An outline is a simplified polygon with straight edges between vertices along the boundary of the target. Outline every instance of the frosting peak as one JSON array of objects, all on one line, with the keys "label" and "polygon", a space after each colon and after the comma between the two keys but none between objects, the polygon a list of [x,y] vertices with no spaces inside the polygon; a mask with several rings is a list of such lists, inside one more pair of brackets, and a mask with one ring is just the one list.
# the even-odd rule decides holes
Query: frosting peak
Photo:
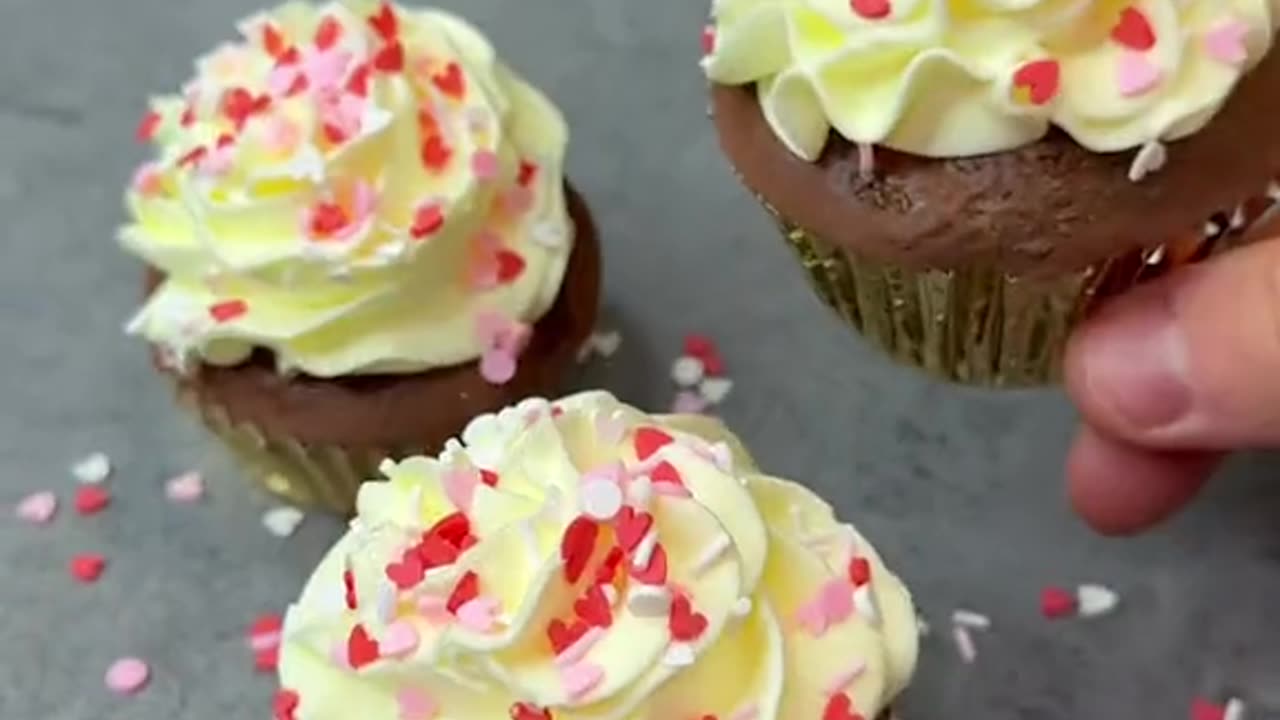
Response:
[{"label": "frosting peak", "polygon": [[1184,137],[1201,129],[1220,109],[1241,76],[1270,50],[1280,16],[1280,3],[1264,0],[714,0],[710,51],[702,64],[712,81],[733,85],[756,83],[765,117],[790,150],[809,161],[818,158],[832,128],[851,142],[885,146],[926,157],[958,157],[1008,150],[1037,140],[1056,124],[1087,149],[1108,153]]},{"label": "frosting peak", "polygon": [[909,594],[858,532],[835,521],[830,507],[797,484],[761,475],[734,437],[714,420],[689,416],[647,416],[596,391],[556,401],[532,400],[493,416],[479,418],[436,459],[416,458],[384,466],[387,481],[364,484],[351,530],[325,558],[286,618],[280,680],[296,703],[296,720],[393,719],[412,705],[423,719],[510,718],[521,720],[788,719],[824,717],[832,705],[873,718],[904,688],[916,660],[916,621]]},{"label": "frosting peak", "polygon": [[321,6],[295,1],[241,23],[242,41],[226,44],[196,62],[196,76],[178,95],[156,98],[139,128],[139,139],[155,143],[158,157],[140,168],[126,197],[132,222],[120,232],[123,245],[166,276],[129,327],[183,362],[195,355],[211,363],[238,363],[254,346],[273,350],[280,367],[324,377],[353,373],[411,372],[475,360],[491,345],[492,314],[519,328],[545,314],[558,293],[573,239],[561,174],[567,130],[556,108],[504,66],[479,32],[451,14],[355,0]]}]

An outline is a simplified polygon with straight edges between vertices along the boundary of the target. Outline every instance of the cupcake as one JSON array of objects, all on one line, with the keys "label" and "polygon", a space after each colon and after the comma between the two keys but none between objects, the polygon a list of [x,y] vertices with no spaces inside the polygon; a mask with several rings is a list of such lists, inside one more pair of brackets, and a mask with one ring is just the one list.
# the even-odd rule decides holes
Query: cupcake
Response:
[{"label": "cupcake", "polygon": [[475,28],[445,12],[352,1],[321,6],[294,2],[242,22],[241,37],[197,61],[195,77],[178,94],[154,99],[137,133],[156,147],[156,158],[139,169],[126,196],[130,220],[120,233],[123,246],[147,264],[146,300],[127,328],[151,344],[158,367],[175,383],[180,399],[235,451],[253,477],[295,500],[350,512],[358,486],[384,458],[436,452],[473,417],[531,395],[551,393],[593,326],[599,297],[599,246],[586,205],[562,175],[567,126],[554,105],[505,66]]},{"label": "cupcake", "polygon": [[855,528],[837,521],[830,506],[798,484],[762,474],[733,435],[716,421],[700,416],[646,415],[601,392],[588,392],[552,403],[535,399],[476,420],[436,458],[418,457],[384,464],[385,479],[361,487],[356,521],[321,563],[284,619],[276,720],[488,719],[541,720],[704,718],[768,720],[878,718],[909,681],[917,655],[917,622],[909,593]]},{"label": "cupcake", "polygon": [[1280,7],[1266,0],[716,0],[704,43],[714,122],[722,148],[744,183],[769,209],[821,295],[844,319],[898,359],[946,379],[981,385],[1035,385],[1057,379],[1064,343],[1072,327],[1104,297],[1250,238],[1249,226],[1275,202],[1280,136],[1271,126],[1280,109],[1280,57],[1270,52]]}]

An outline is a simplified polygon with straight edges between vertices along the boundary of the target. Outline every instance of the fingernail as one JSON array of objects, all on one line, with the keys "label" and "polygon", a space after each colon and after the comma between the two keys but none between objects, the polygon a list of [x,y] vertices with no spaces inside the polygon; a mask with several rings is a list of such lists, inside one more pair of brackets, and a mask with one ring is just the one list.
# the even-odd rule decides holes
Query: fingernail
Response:
[{"label": "fingernail", "polygon": [[1191,410],[1192,395],[1188,380],[1187,343],[1172,311],[1167,288],[1144,288],[1101,315],[1084,340],[1084,371],[1089,390],[1102,405],[1112,408],[1118,420],[1137,430],[1152,430],[1167,426],[1182,418]]}]

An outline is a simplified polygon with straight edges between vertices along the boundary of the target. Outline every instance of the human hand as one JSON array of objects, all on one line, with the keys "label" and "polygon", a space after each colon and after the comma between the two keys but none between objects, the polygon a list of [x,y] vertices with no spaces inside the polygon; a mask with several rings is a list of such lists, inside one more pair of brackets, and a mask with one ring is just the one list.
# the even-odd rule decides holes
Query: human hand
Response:
[{"label": "human hand", "polygon": [[1195,496],[1226,451],[1248,448],[1280,447],[1280,239],[1270,239],[1187,268],[1117,298],[1074,334],[1066,358],[1066,387],[1085,419],[1068,459],[1069,495],[1075,507],[1092,526],[1106,534],[1132,534],[1166,519]]}]

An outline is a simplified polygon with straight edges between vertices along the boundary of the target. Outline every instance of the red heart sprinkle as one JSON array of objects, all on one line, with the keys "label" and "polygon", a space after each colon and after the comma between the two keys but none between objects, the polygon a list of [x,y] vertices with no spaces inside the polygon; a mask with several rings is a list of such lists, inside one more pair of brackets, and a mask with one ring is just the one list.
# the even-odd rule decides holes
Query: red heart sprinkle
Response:
[{"label": "red heart sprinkle", "polygon": [[94,515],[107,507],[111,501],[111,496],[104,488],[93,485],[87,485],[77,489],[74,500],[75,509],[82,516]]},{"label": "red heart sprinkle", "polygon": [[269,23],[265,23],[262,28],[262,42],[265,50],[272,58],[277,58],[286,51],[287,47],[285,38],[274,24]]},{"label": "red heart sprinkle", "polygon": [[439,205],[434,203],[419,207],[415,213],[413,224],[410,230],[410,235],[416,239],[422,239],[438,231],[444,223],[443,213]]},{"label": "red heart sprinkle", "polygon": [[305,75],[299,74],[294,80],[286,92],[286,97],[293,97],[302,93],[308,89],[309,85],[308,79]]},{"label": "red heart sprinkle", "polygon": [[850,0],[851,9],[862,18],[872,20],[882,19],[890,15],[892,9],[890,0]]},{"label": "red heart sprinkle", "polygon": [[248,305],[244,300],[238,299],[223,301],[211,305],[208,309],[209,314],[214,321],[218,323],[225,323],[236,319],[247,313],[248,309]]},{"label": "red heart sprinkle", "polygon": [[1132,5],[1123,9],[1117,24],[1112,28],[1111,35],[1112,39],[1119,44],[1137,51],[1146,51],[1154,47],[1157,39],[1154,30],[1147,17],[1142,11]]},{"label": "red heart sprinkle", "polygon": [[870,563],[866,558],[860,557],[855,557],[850,560],[847,571],[850,582],[855,586],[861,586],[870,582],[871,576],[871,567]]},{"label": "red heart sprinkle", "polygon": [[498,474],[492,470],[481,469],[480,474],[482,483],[490,487],[497,487],[500,478]]},{"label": "red heart sprinkle", "polygon": [[612,625],[613,619],[608,600],[599,585],[592,585],[574,604],[574,610],[578,617],[590,625],[603,628],[607,628]]},{"label": "red heart sprinkle", "polygon": [[608,552],[603,562],[597,569],[595,578],[597,583],[613,583],[618,569],[625,558],[625,554],[621,547],[613,546]]},{"label": "red heart sprinkle", "polygon": [[404,48],[401,42],[396,41],[388,44],[381,48],[374,56],[372,63],[375,69],[387,73],[399,72],[403,69],[405,60]]},{"label": "red heart sprinkle", "polygon": [[511,720],[552,720],[552,716],[549,710],[537,707],[528,703],[521,702],[513,705],[510,709],[510,714]]},{"label": "red heart sprinkle", "polygon": [[380,659],[380,652],[378,644],[369,634],[362,624],[356,624],[352,629],[347,642],[347,649],[348,661],[352,668],[358,670]]},{"label": "red heart sprinkle", "polygon": [[451,150],[439,135],[432,135],[424,141],[421,151],[421,160],[428,169],[438,172],[443,170],[447,165],[452,154]]},{"label": "red heart sprinkle", "polygon": [[416,549],[426,571],[439,567],[450,565],[457,561],[460,554],[460,549],[457,544],[437,535],[426,535]]},{"label": "red heart sprinkle", "polygon": [[343,144],[349,137],[345,130],[338,126],[331,123],[326,123],[322,125],[322,130],[325,140],[331,145],[335,146]]},{"label": "red heart sprinkle", "polygon": [[455,586],[446,603],[446,609],[451,613],[455,613],[464,605],[479,596],[479,579],[475,571],[467,571]]},{"label": "red heart sprinkle", "polygon": [[634,440],[634,447],[637,458],[641,461],[646,460],[664,446],[673,442],[673,438],[665,432],[659,429],[651,427],[642,427],[637,430]]},{"label": "red heart sprinkle", "polygon": [[158,113],[154,111],[149,111],[142,118],[136,130],[135,136],[138,142],[145,143],[153,139],[162,121],[162,116]]},{"label": "red heart sprinkle", "polygon": [[704,360],[707,356],[718,353],[716,347],[713,341],[707,336],[699,334],[689,334],[684,338],[683,345],[683,351],[685,355]]},{"label": "red heart sprinkle", "polygon": [[284,67],[298,63],[301,59],[301,54],[297,47],[292,46],[283,50],[276,58],[276,67]]},{"label": "red heart sprinkle", "polygon": [[366,63],[361,63],[353,69],[347,81],[346,88],[349,93],[365,98],[368,94],[368,85],[371,71],[370,66]]},{"label": "red heart sprinkle", "polygon": [[1054,587],[1047,587],[1042,591],[1041,600],[1041,611],[1046,618],[1055,619],[1074,615],[1077,608],[1077,599],[1073,593],[1065,589]]},{"label": "red heart sprinkle", "polygon": [[642,583],[650,585],[665,585],[668,575],[668,565],[667,556],[664,547],[657,543],[645,568],[639,569],[631,568],[630,576]]},{"label": "red heart sprinkle", "polygon": [[469,518],[463,513],[458,510],[443,517],[431,526],[424,536],[436,536],[446,541],[457,548],[471,532]]},{"label": "red heart sprinkle", "polygon": [[589,630],[589,626],[584,622],[579,620],[570,625],[559,619],[553,619],[547,626],[547,636],[555,655],[560,655],[580,639]]},{"label": "red heart sprinkle", "polygon": [[246,89],[242,87],[233,87],[224,92],[220,105],[223,113],[230,120],[237,129],[241,128],[252,113],[255,103],[253,95]]},{"label": "red heart sprinkle", "polygon": [[576,583],[581,577],[594,551],[599,532],[599,526],[597,522],[585,516],[578,516],[567,527],[561,540],[560,553],[564,566],[565,576],[569,583]]},{"label": "red heart sprinkle", "polygon": [[522,256],[514,251],[507,249],[498,250],[496,257],[498,266],[497,277],[500,284],[508,284],[515,281],[525,271],[526,263]]},{"label": "red heart sprinkle", "polygon": [[395,585],[399,590],[408,590],[419,584],[423,579],[425,572],[421,559],[416,550],[406,551],[398,562],[389,563],[385,569],[385,574]]},{"label": "red heart sprinkle", "polygon": [[345,601],[347,608],[354,611],[358,606],[353,572],[350,570],[345,570],[343,574],[343,578]]},{"label": "red heart sprinkle", "polygon": [[694,610],[691,601],[686,595],[681,594],[674,597],[671,604],[668,621],[668,628],[671,635],[676,641],[686,642],[696,640],[706,630],[708,623],[706,616]]},{"label": "red heart sprinkle", "polygon": [[258,638],[265,636],[273,636],[279,633],[282,628],[282,619],[280,615],[271,613],[260,616],[248,627],[248,635],[251,643],[256,642]]},{"label": "red heart sprinkle", "polygon": [[536,176],[538,168],[536,164],[526,160],[521,160],[519,167],[517,178],[517,184],[522,187],[528,187]]},{"label": "red heart sprinkle", "polygon": [[347,213],[338,203],[326,202],[321,202],[311,210],[310,229],[313,239],[321,239],[329,237],[346,227],[350,221]]},{"label": "red heart sprinkle", "polygon": [[1060,86],[1060,63],[1052,58],[1028,62],[1021,66],[1015,73],[1013,77],[1014,87],[1028,89],[1031,102],[1036,105],[1044,105],[1051,101],[1058,93]]},{"label": "red heart sprinkle", "polygon": [[824,709],[822,720],[864,720],[862,715],[852,710],[852,699],[847,695],[842,693],[840,694],[832,695]]},{"label": "red heart sprinkle", "polygon": [[390,3],[383,2],[380,7],[378,13],[368,18],[368,23],[381,39],[387,42],[392,42],[396,38],[398,31],[398,22],[395,12]]},{"label": "red heart sprinkle", "polygon": [[73,557],[69,566],[72,576],[79,582],[88,584],[98,580],[106,566],[106,559],[100,554],[81,554]]},{"label": "red heart sprinkle", "polygon": [[314,38],[314,43],[317,48],[322,51],[330,49],[337,43],[341,36],[343,28],[336,18],[329,16],[325,16],[318,25]]},{"label": "red heart sprinkle", "polygon": [[701,35],[701,48],[704,55],[709,55],[714,52],[716,44],[716,29],[712,26],[708,25],[703,28]]},{"label": "red heart sprinkle", "polygon": [[266,673],[273,672],[277,669],[280,649],[276,646],[254,652],[254,667],[256,671]]},{"label": "red heart sprinkle", "polygon": [[653,483],[670,483],[680,486],[684,485],[682,477],[678,470],[669,462],[663,461],[654,468],[650,475]]},{"label": "red heart sprinkle", "polygon": [[179,167],[193,166],[199,163],[207,154],[207,149],[203,146],[197,146],[186,153],[178,159],[177,163]]},{"label": "red heart sprinkle", "polygon": [[1222,705],[1211,702],[1202,698],[1195,698],[1192,703],[1190,714],[1191,720],[1223,720],[1226,716],[1226,708]]},{"label": "red heart sprinkle", "polygon": [[300,702],[300,698],[297,692],[289,689],[278,689],[274,695],[272,704],[273,708],[273,720],[295,720],[295,714]]},{"label": "red heart sprinkle", "polygon": [[462,69],[458,63],[450,62],[444,71],[431,76],[432,82],[444,95],[457,99],[462,99],[466,91],[466,84]]},{"label": "red heart sprinkle", "polygon": [[653,524],[653,517],[650,513],[643,511],[638,511],[633,507],[628,505],[621,508],[615,520],[615,531],[618,540],[623,550],[628,553],[632,552],[650,530]]}]

